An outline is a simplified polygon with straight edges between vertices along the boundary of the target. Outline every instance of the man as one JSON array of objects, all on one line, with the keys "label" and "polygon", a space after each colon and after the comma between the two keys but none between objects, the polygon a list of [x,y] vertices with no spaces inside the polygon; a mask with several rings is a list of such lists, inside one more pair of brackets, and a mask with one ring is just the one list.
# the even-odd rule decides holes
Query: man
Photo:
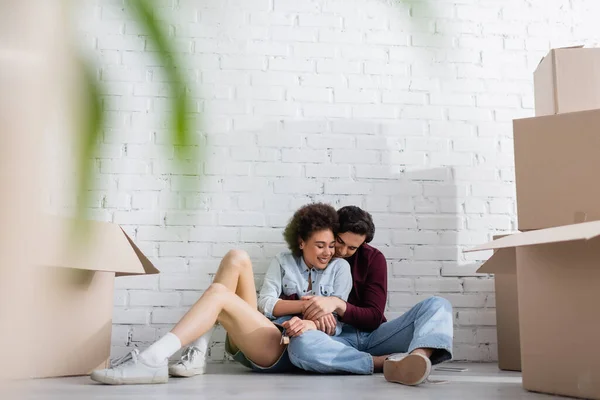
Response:
[{"label": "man", "polygon": [[336,256],[346,258],[352,269],[353,287],[347,302],[335,297],[308,297],[304,312],[304,318],[314,320],[335,312],[345,324],[340,336],[330,336],[319,330],[308,331],[291,340],[288,350],[290,359],[294,365],[305,370],[322,373],[341,373],[370,374],[383,371],[387,381],[416,386],[427,379],[433,365],[452,359],[453,322],[451,305],[447,300],[435,297],[422,301],[402,316],[387,323],[384,314],[387,297],[387,264],[382,252],[367,244],[373,239],[375,228],[370,214],[356,206],[347,206],[338,210],[340,230],[336,243]]}]

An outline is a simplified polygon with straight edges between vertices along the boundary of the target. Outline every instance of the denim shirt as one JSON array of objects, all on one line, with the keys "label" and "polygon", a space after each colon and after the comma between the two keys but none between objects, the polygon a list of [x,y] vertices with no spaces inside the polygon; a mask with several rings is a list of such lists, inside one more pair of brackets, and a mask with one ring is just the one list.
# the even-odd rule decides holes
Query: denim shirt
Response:
[{"label": "denim shirt", "polygon": [[[350,267],[347,261],[341,258],[334,258],[324,270],[310,269],[305,263],[303,257],[296,257],[289,252],[282,252],[273,259],[266,273],[258,298],[258,307],[261,312],[270,319],[274,319],[273,310],[281,295],[290,296],[296,294],[298,298],[309,295],[322,296],[335,296],[346,301],[352,288],[352,277]],[[341,332],[341,322],[337,322],[336,335]],[[308,290],[309,284],[308,280],[309,271],[312,282],[311,290]]]}]

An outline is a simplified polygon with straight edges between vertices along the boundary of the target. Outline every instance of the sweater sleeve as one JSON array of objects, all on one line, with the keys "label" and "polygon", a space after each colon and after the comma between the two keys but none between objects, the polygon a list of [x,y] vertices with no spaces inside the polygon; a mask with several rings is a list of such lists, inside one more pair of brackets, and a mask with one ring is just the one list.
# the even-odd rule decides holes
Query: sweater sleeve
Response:
[{"label": "sweater sleeve", "polygon": [[348,303],[342,321],[351,325],[361,330],[370,331],[374,330],[380,326],[384,318],[384,314],[387,298],[387,265],[385,257],[382,253],[378,253],[370,262],[369,270],[364,284],[362,305],[355,305]]}]

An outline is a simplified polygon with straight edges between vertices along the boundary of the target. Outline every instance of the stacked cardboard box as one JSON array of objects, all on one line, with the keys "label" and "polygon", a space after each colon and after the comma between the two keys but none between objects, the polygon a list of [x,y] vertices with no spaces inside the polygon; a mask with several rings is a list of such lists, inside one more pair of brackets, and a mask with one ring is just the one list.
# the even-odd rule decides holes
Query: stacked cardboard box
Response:
[{"label": "stacked cardboard box", "polygon": [[[496,272],[499,355],[501,369],[510,360],[508,369],[517,369],[514,360],[519,349],[524,388],[532,391],[586,398],[600,399],[600,349],[596,344],[600,334],[600,187],[595,180],[600,168],[600,49],[586,49],[578,47],[553,50],[541,62],[534,74],[536,110],[536,117],[513,121],[514,137],[518,219],[520,232],[477,247],[473,250],[496,250],[480,272]],[[514,264],[516,272],[516,292],[507,279]]]}]

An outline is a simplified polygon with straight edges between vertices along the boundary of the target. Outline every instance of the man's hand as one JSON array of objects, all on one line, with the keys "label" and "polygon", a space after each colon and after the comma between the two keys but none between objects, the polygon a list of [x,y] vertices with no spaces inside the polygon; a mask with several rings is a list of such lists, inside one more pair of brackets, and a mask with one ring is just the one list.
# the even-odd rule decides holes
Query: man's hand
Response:
[{"label": "man's hand", "polygon": [[307,331],[312,330],[317,330],[316,325],[313,321],[305,320],[301,319],[297,317],[293,317],[288,321],[283,322],[282,325],[286,330],[286,334],[290,337],[294,337],[298,336]]},{"label": "man's hand", "polygon": [[323,317],[328,314],[335,312],[339,304],[342,300],[336,297],[332,296],[328,297],[318,296],[304,296],[300,299],[307,302],[304,303],[303,314],[304,318],[310,320],[314,321],[319,319]]},{"label": "man's hand", "polygon": [[325,333],[330,336],[335,335],[337,323],[336,317],[332,314],[328,314],[323,317],[315,321],[314,322],[317,329]]}]

